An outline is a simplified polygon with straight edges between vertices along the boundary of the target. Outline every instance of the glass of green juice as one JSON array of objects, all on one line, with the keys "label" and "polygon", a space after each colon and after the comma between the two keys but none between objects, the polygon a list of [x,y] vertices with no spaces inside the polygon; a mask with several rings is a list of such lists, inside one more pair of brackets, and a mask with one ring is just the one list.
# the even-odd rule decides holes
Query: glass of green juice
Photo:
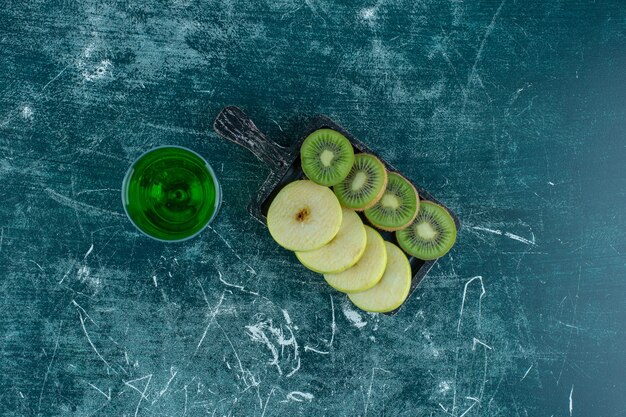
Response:
[{"label": "glass of green juice", "polygon": [[169,145],[154,148],[141,155],[131,166],[124,177],[122,188],[122,202],[127,215],[136,228],[146,235],[159,241],[176,242],[187,240],[199,234],[215,217],[221,204],[221,189],[214,171],[204,158],[192,150],[178,146]]}]

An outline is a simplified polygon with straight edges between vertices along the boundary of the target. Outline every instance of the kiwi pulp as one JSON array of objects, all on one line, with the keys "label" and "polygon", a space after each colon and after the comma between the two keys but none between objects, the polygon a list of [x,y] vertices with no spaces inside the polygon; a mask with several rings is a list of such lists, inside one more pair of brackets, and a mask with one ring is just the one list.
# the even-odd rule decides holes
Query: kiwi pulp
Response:
[{"label": "kiwi pulp", "polygon": [[446,209],[432,202],[426,201],[422,201],[418,215],[409,227],[395,233],[399,244],[405,252],[422,260],[432,260],[442,256],[447,253],[454,244],[456,239],[456,226],[454,221]]},{"label": "kiwi pulp", "polygon": [[354,160],[354,150],[349,140],[339,132],[329,129],[319,129],[310,134],[303,142],[300,152],[302,169],[307,177],[312,181],[320,185],[331,186],[337,184],[346,178],[352,167]]},{"label": "kiwi pulp", "polygon": [[419,209],[419,198],[417,192],[412,184],[403,177],[396,173],[389,173],[387,186],[380,200],[370,208],[364,211],[366,218],[375,226],[380,229],[388,231],[393,231],[402,229],[409,225],[415,218]]},{"label": "kiwi pulp", "polygon": [[354,163],[347,177],[342,181],[333,187],[334,192],[342,206],[348,208],[356,210],[364,210],[374,205],[382,196],[385,190],[387,183],[387,173],[384,164],[377,158],[369,154],[357,154],[354,159]]}]

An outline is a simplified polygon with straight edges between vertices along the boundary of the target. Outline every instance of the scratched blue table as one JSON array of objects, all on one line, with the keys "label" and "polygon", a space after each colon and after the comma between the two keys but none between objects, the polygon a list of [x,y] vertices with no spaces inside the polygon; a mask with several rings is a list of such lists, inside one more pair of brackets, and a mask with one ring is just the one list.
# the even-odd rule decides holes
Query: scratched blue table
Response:
[{"label": "scratched blue table", "polygon": [[[329,0],[229,1],[152,0],[119,2],[35,0],[3,3],[0,15],[0,416],[456,416],[617,416],[625,414],[626,230],[626,128],[626,7],[622,0],[564,2],[391,0],[334,2]],[[455,249],[439,262],[395,317],[362,313],[272,241],[266,229],[246,211],[269,169],[243,149],[219,138],[212,130],[212,118],[229,103],[242,107],[269,136],[286,146],[295,140],[313,114],[326,113],[455,211],[463,223]],[[145,150],[164,143],[190,147],[210,160],[224,189],[224,205],[215,223],[198,237],[180,244],[165,244],[145,238],[132,227],[121,206],[120,185],[127,167]]]}]

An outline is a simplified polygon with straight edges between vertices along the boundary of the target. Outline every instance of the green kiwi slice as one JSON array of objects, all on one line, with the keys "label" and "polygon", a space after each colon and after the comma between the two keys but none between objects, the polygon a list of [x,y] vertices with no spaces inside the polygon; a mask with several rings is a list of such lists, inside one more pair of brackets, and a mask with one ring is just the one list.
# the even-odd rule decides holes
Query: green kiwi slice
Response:
[{"label": "green kiwi slice", "polygon": [[328,186],[332,186],[344,180],[349,173],[354,161],[354,150],[349,140],[339,132],[329,129],[319,129],[310,134],[303,142],[300,152],[302,169],[307,177],[312,181],[320,185]]},{"label": "green kiwi slice", "polygon": [[370,208],[364,211],[365,217],[375,226],[380,229],[388,231],[393,231],[402,229],[409,225],[415,218],[419,209],[419,198],[417,192],[412,184],[403,177],[396,173],[388,173],[388,182],[385,190],[380,200]]},{"label": "green kiwi slice", "polygon": [[412,223],[405,229],[396,232],[396,237],[399,244],[406,253],[422,260],[432,260],[442,256],[448,252],[455,243],[457,230],[453,219],[446,209],[432,202],[426,201],[421,201],[420,208],[418,215]]},{"label": "green kiwi slice", "polygon": [[372,207],[382,196],[386,188],[387,182],[387,173],[384,165],[379,159],[372,155],[368,154],[356,154],[353,165],[347,177],[342,181],[333,187],[334,192],[342,206],[359,211]]}]

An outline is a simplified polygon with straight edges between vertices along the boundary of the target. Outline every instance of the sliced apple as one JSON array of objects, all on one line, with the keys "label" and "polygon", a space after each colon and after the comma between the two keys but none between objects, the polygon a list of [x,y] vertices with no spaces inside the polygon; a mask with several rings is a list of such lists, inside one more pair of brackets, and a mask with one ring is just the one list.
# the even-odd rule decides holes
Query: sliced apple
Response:
[{"label": "sliced apple", "polygon": [[356,264],[350,268],[342,272],[335,274],[324,274],[324,278],[330,286],[338,290],[347,293],[364,291],[376,285],[383,275],[387,261],[387,254],[384,240],[378,232],[370,227],[365,225],[366,236],[367,242],[364,253]]},{"label": "sliced apple", "polygon": [[295,251],[306,251],[318,249],[332,240],[338,232],[342,222],[342,209],[335,195],[330,189],[307,180],[299,180],[286,185],[276,196],[269,207],[267,218],[268,228],[272,236],[277,243],[287,249]]},{"label": "sliced apple", "polygon": [[339,273],[351,267],[360,259],[364,252],[366,247],[367,237],[364,224],[358,215],[353,210],[342,209],[342,223],[336,236],[327,244],[316,250],[295,253],[297,257],[304,266],[318,273]]},{"label": "sliced apple", "polygon": [[387,266],[381,280],[374,287],[362,292],[349,294],[348,296],[353,303],[362,310],[370,312],[389,312],[397,308],[404,302],[408,295],[411,283],[411,268],[407,258],[403,251],[395,245],[389,242],[385,242],[388,257]]}]

